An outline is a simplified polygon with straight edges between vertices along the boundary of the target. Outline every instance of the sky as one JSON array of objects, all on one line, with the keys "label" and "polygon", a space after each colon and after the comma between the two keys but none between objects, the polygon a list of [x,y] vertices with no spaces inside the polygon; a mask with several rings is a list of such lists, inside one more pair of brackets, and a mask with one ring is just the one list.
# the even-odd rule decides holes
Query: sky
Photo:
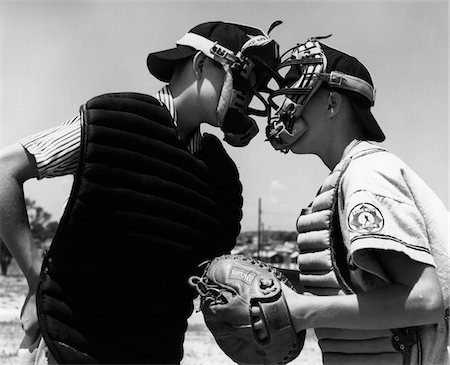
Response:
[{"label": "sky", "polygon": [[[202,22],[218,20],[247,24],[267,31],[273,21],[281,19],[284,23],[273,30],[271,36],[276,39],[282,52],[312,36],[334,34],[324,43],[357,57],[370,70],[377,92],[373,113],[387,137],[381,146],[396,154],[415,170],[449,207],[449,133],[448,129],[449,15],[448,1],[285,1],[281,0],[263,1],[44,1],[0,1],[0,147],[5,147],[21,138],[56,125],[76,115],[80,106],[91,98],[102,93],[131,91],[153,95],[163,84],[149,74],[145,63],[148,53],[170,48],[191,28]],[[256,230],[258,221],[258,200],[261,199],[262,211],[261,219],[265,230],[295,230],[295,222],[301,209],[307,206],[329,172],[318,157],[279,153],[265,141],[264,130],[267,120],[257,117],[260,134],[245,148],[225,147],[238,166],[244,191],[242,230]],[[34,179],[25,183],[25,195],[52,214],[53,219],[59,219],[72,183],[71,177],[38,180]],[[203,130],[222,136],[221,132],[207,127]]]}]

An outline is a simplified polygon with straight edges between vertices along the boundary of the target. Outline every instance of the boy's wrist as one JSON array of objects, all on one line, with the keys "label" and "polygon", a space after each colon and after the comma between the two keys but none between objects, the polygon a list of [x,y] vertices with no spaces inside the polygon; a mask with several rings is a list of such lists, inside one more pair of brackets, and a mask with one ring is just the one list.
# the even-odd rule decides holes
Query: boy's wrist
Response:
[{"label": "boy's wrist", "polygon": [[24,274],[28,283],[30,290],[36,290],[39,282],[40,277],[40,273],[42,265],[42,259],[39,258],[34,260],[29,269],[26,273],[25,271]]},{"label": "boy's wrist", "polygon": [[308,328],[312,328],[314,327],[311,321],[312,317],[312,305],[310,296],[294,292],[284,290],[285,297],[291,316],[294,326],[296,332],[299,332]]},{"label": "boy's wrist", "polygon": [[329,297],[322,297],[306,294],[296,294],[296,297],[290,297],[287,299],[296,332],[309,328],[316,328],[329,325],[329,314],[331,310]]}]

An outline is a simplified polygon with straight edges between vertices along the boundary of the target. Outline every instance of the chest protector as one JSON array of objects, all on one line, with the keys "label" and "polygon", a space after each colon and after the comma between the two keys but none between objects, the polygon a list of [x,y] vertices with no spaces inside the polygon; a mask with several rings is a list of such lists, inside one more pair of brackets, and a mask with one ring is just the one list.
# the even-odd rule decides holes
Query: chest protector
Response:
[{"label": "chest protector", "polygon": [[236,167],[217,138],[211,135],[204,135],[200,151],[192,155],[178,137],[167,109],[153,97],[132,93],[102,95],[91,100],[81,107],[82,125],[82,141],[79,165],[68,204],[42,268],[37,300],[40,329],[51,353],[59,363],[159,363],[179,363],[182,357],[182,345],[188,317],[192,312],[194,293],[188,284],[188,278],[193,274],[198,274],[198,265],[203,261],[230,251],[240,230],[242,191]]},{"label": "chest protector", "polygon": [[[319,192],[309,207],[303,210],[297,221],[298,236],[297,240],[299,253],[298,258],[299,275],[304,291],[316,295],[344,295],[353,293],[347,261],[347,251],[342,239],[339,221],[338,208],[338,192],[341,179],[346,169],[352,160],[381,150],[375,148],[357,153],[341,162],[326,179]],[[341,364],[351,365],[370,364],[408,364],[411,353],[411,347],[418,335],[415,328],[392,330],[357,330],[320,328],[315,330],[323,356],[323,364]]]}]

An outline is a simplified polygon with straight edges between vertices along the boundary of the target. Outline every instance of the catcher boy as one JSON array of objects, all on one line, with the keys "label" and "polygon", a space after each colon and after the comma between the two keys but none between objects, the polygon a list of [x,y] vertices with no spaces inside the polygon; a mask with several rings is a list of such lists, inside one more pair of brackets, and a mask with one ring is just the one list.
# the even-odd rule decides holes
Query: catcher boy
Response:
[{"label": "catcher boy", "polygon": [[297,221],[299,278],[304,294],[298,294],[288,289],[284,290],[296,330],[314,328],[322,351],[324,364],[449,364],[449,295],[450,265],[448,253],[449,225],[448,211],[432,190],[400,159],[374,143],[383,141],[386,137],[370,110],[375,101],[375,90],[369,72],[356,58],[328,46],[317,39],[311,39],[304,43],[293,47],[287,61],[280,64],[280,68],[290,66],[286,79],[288,87],[278,90],[270,96],[272,105],[279,108],[275,117],[269,121],[266,131],[267,137],[276,150],[298,154],[316,154],[331,171],[310,206],[303,210]]}]

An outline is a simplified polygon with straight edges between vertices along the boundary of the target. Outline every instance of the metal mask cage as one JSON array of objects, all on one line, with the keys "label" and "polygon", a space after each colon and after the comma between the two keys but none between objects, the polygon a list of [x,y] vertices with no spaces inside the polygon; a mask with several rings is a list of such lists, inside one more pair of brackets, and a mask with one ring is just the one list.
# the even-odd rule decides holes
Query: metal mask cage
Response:
[{"label": "metal mask cage", "polygon": [[[239,55],[240,62],[234,63],[231,67],[233,78],[233,97],[229,108],[235,108],[247,115],[261,116],[266,117],[270,115],[270,106],[267,101],[269,95],[274,92],[268,85],[272,78],[277,83],[278,87],[282,87],[284,80],[277,72],[277,67],[280,61],[279,50],[279,45],[272,39],[267,36],[259,36],[249,40],[250,45],[245,45]],[[249,106],[254,95],[261,104],[261,108],[257,109]],[[262,96],[263,92],[267,94],[267,97]]]},{"label": "metal mask cage", "polygon": [[268,84],[271,79],[277,76],[276,71],[276,67],[279,62],[278,44],[269,38],[262,36],[258,38],[263,42],[254,42],[252,46],[245,49],[238,55],[243,62],[235,62],[230,68],[233,81],[232,92],[229,104],[228,111],[225,116],[223,124],[221,128],[225,136],[224,140],[232,146],[245,146],[258,133],[259,129],[254,119],[250,117],[252,115],[270,118],[271,109],[267,101],[268,96],[264,97],[262,93],[270,94],[273,90],[268,89]]},{"label": "metal mask cage", "polygon": [[[279,49],[279,44],[273,39],[270,36],[271,31],[283,22],[278,20],[272,23],[269,28],[267,34],[258,34],[252,33],[255,29],[244,26],[238,26],[244,31],[252,37],[243,45],[240,51],[237,55],[240,62],[235,62],[231,67],[233,78],[233,96],[230,104],[230,108],[234,108],[247,116],[252,115],[266,117],[270,117],[271,108],[267,101],[268,97],[274,90],[269,88],[269,82],[274,79],[279,88],[284,86],[284,79],[278,74],[277,69],[281,59]],[[260,104],[258,109],[250,106],[254,95]],[[266,98],[261,94],[267,94]]]},{"label": "metal mask cage", "polygon": [[[269,94],[274,91],[268,88],[269,81],[276,77],[278,82],[283,81],[276,72],[276,68],[280,62],[279,49],[279,45],[271,38],[267,35],[263,34],[257,34],[251,36],[249,40],[243,45],[240,51],[235,54],[235,58],[228,66],[232,76],[232,90],[227,112],[225,115],[221,128],[225,136],[224,140],[232,146],[245,146],[258,132],[258,128],[255,120],[250,115],[265,117],[270,117],[271,108],[267,102],[268,97],[263,97],[261,93],[265,93]],[[252,100],[257,102],[257,105],[250,106]],[[227,59],[232,60],[229,56]]]},{"label": "metal mask cage", "polygon": [[[275,91],[270,94],[268,100],[270,107],[276,110],[275,116],[268,119],[268,124],[266,128],[266,136],[274,148],[285,153],[289,151],[289,146],[296,142],[304,132],[304,130],[294,131],[295,122],[300,116],[305,106],[312,96],[318,89],[323,81],[318,76],[323,73],[327,65],[327,59],[319,43],[314,38],[302,44],[298,44],[284,53],[276,71],[281,75],[280,70],[289,66],[289,70],[284,77],[284,83],[286,86]],[[275,99],[280,96],[283,98],[279,104]]]},{"label": "metal mask cage", "polygon": [[[337,71],[326,72],[327,66],[327,58],[318,40],[327,37],[310,38],[306,43],[296,45],[283,54],[277,72],[286,67],[291,67],[285,77],[286,86],[270,94],[268,101],[271,107],[276,110],[276,115],[268,120],[266,131],[267,138],[276,149],[287,152],[289,147],[304,133],[294,131],[294,123],[301,115],[305,106],[323,82],[334,88],[356,92],[368,99],[373,107],[375,99],[375,88],[363,79]],[[280,96],[284,98],[279,103],[274,99]]]},{"label": "metal mask cage", "polygon": [[[286,86],[271,93],[268,100],[270,106],[277,111],[281,108],[284,102],[278,103],[273,99],[279,96],[284,96],[297,104],[305,105],[314,91],[316,91],[321,80],[318,76],[326,69],[327,61],[318,41],[308,41],[303,44],[299,44],[285,52],[277,69],[278,75],[283,68],[290,67],[289,71],[284,78],[284,83]],[[283,61],[283,57],[290,52],[290,56]]]}]

